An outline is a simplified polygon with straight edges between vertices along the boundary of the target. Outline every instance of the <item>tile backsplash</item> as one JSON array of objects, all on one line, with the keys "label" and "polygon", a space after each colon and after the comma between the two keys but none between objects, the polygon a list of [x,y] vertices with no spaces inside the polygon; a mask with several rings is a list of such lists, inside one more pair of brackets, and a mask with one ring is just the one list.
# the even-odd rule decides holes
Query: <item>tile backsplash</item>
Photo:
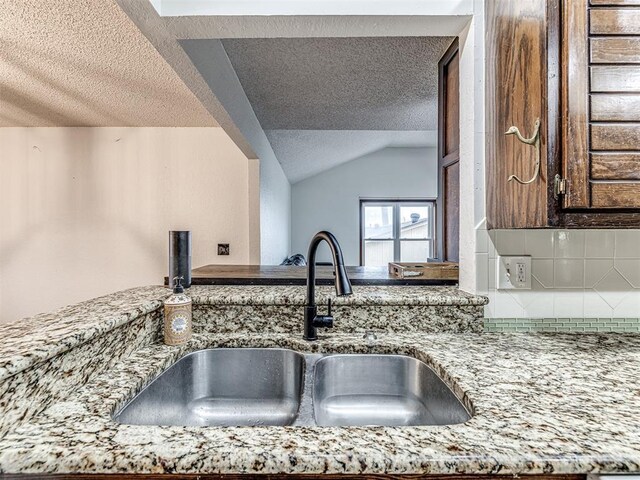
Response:
[{"label": "tile backsplash", "polygon": [[[482,223],[476,230],[477,292],[490,296],[490,303],[485,310],[485,317],[499,319],[574,319],[578,318],[609,319],[640,319],[640,230],[494,230],[488,231]],[[496,259],[497,255],[530,255],[532,259],[532,290],[496,290]]]},{"label": "tile backsplash", "polygon": [[561,333],[573,333],[577,332],[592,333],[640,333],[640,319],[636,318],[557,318],[531,319],[522,318],[518,319],[508,319],[486,318],[484,324],[484,330],[487,332],[513,332],[517,333],[524,332],[550,333],[554,332]]}]

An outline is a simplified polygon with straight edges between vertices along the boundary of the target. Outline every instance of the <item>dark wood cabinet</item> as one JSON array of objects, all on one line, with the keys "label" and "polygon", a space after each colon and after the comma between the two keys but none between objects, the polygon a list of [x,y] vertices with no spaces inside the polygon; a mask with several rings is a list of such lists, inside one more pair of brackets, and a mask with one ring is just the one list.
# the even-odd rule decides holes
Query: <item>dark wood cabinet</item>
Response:
[{"label": "dark wood cabinet", "polygon": [[[513,2],[509,0],[488,0],[485,5],[486,28],[487,223],[489,228],[584,227],[640,227],[640,0],[529,0],[525,2]],[[518,140],[517,136],[504,134],[511,127],[518,127],[523,137],[529,136],[537,119],[540,119],[539,156],[539,175],[530,183],[522,184],[508,178],[514,174],[527,181],[535,172],[537,152],[533,145]]]},{"label": "dark wood cabinet", "polygon": [[[546,0],[513,1],[509,0],[487,0],[485,13],[486,37],[486,94],[485,103],[487,140],[486,138],[487,220],[489,228],[510,228],[543,227],[548,223],[547,214],[547,159],[548,133],[545,128],[554,120],[547,118],[547,39],[548,23],[546,11]],[[540,176],[531,184],[523,185],[507,180],[512,174],[529,180],[533,176],[536,157],[535,149],[504,133],[512,126],[517,126],[524,136],[530,135],[537,119],[541,121],[540,144]]]},{"label": "dark wood cabinet", "polygon": [[640,2],[626,2],[624,6],[635,3],[635,7],[619,7],[620,3],[614,1],[564,0],[561,17],[563,36],[562,71],[566,80],[562,85],[562,101],[566,102],[564,107],[562,165],[567,184],[567,192],[563,199],[563,207],[567,209],[578,208],[603,209],[622,208],[627,209],[640,208],[640,138],[640,28]]}]

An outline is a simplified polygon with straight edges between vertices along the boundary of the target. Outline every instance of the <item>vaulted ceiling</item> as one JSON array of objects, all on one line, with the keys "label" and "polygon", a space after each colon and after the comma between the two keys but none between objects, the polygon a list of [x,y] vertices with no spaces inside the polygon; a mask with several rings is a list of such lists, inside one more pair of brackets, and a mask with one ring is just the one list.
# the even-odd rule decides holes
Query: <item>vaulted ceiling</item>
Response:
[{"label": "vaulted ceiling", "polygon": [[437,126],[437,62],[452,41],[451,37],[387,37],[361,38],[286,38],[264,39],[225,39],[223,45],[264,130],[434,130]]},{"label": "vaulted ceiling", "polygon": [[293,183],[368,153],[387,147],[435,146],[437,125],[437,63],[452,41],[453,37],[360,37],[356,38],[303,38],[223,39],[223,45],[256,115],[288,177]]},{"label": "vaulted ceiling", "polygon": [[[197,18],[165,17],[156,32],[167,28],[166,37],[158,36],[151,45],[145,24],[160,21],[149,14],[144,2],[115,0],[0,0],[0,126],[217,126],[219,121],[249,157],[253,153],[214,97],[184,58],[167,52],[161,47],[171,39],[169,52],[180,50],[175,34],[187,19],[193,27],[187,33],[202,23]],[[453,38],[420,36],[406,37],[313,37],[303,38],[224,38],[223,47],[275,154],[290,181],[295,182],[358,157],[386,147],[434,146],[436,141],[437,95],[437,62]],[[135,9],[140,9],[137,25],[128,17]],[[203,49],[208,47],[205,35],[200,41]],[[123,3],[129,6],[127,13],[121,10]]]}]

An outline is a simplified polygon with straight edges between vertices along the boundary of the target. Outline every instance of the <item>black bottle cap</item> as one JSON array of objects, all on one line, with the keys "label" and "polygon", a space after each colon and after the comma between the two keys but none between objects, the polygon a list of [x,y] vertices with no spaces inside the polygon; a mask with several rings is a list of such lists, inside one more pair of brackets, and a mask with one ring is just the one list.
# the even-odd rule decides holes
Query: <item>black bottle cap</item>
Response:
[{"label": "black bottle cap", "polygon": [[184,287],[183,287],[181,282],[183,281],[184,277],[175,277],[173,278],[174,282],[174,286],[173,293],[177,294],[184,293]]}]

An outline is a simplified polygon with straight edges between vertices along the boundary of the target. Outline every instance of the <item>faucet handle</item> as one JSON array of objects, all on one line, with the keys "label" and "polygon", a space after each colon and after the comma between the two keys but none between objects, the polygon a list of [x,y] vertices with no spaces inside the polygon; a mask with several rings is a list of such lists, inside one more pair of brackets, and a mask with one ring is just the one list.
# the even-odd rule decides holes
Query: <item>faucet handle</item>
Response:
[{"label": "faucet handle", "polygon": [[313,326],[319,328],[332,328],[334,320],[331,314],[331,299],[328,299],[327,315],[316,315],[313,319]]},{"label": "faucet handle", "polygon": [[321,316],[316,316],[313,320],[313,326],[319,328],[332,328],[334,320],[331,316],[327,315],[323,315]]}]

